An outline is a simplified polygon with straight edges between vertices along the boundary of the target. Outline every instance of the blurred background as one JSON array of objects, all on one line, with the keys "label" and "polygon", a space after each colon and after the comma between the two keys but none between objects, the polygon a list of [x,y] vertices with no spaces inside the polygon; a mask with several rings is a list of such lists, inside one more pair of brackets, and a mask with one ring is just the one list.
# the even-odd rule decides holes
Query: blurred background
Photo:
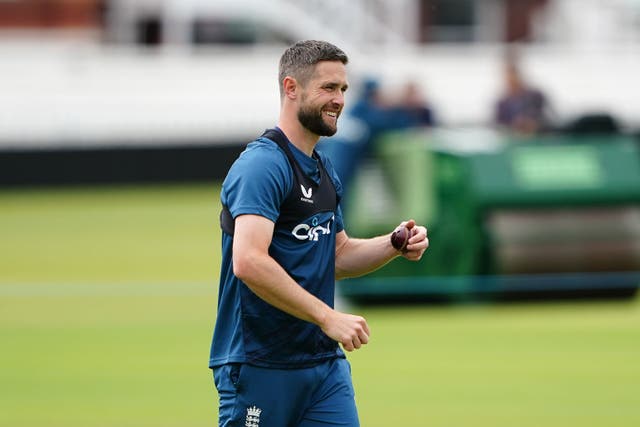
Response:
[{"label": "blurred background", "polygon": [[321,141],[317,148],[330,156],[346,188],[344,208],[348,233],[365,237],[388,232],[409,216],[428,226],[432,246],[420,264],[397,260],[370,276],[338,283],[340,307],[366,316],[375,338],[367,348],[350,356],[363,425],[496,426],[637,426],[640,422],[640,306],[637,295],[640,273],[640,0],[364,0],[347,2],[303,0],[0,0],[0,424],[10,426],[191,426],[216,424],[217,400],[207,363],[216,304],[220,251],[218,219],[220,182],[245,144],[276,123],[278,115],[277,63],[283,50],[296,40],[316,38],[335,43],[349,54],[350,89],[337,136]]}]

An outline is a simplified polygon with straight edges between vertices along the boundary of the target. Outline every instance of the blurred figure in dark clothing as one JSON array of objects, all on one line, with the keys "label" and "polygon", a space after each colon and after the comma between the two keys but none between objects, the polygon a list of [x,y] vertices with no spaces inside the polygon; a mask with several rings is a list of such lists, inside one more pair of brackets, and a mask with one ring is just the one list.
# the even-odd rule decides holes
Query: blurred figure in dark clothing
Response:
[{"label": "blurred figure in dark clothing", "polygon": [[435,121],[434,112],[431,106],[426,100],[419,87],[415,82],[410,81],[405,84],[401,97],[401,102],[399,109],[404,113],[407,127],[428,127],[435,126]]},{"label": "blurred figure in dark clothing", "polygon": [[360,94],[353,107],[348,113],[352,117],[362,121],[369,128],[372,137],[381,131],[390,130],[404,126],[404,120],[390,108],[389,103],[383,98],[378,80],[368,78],[363,82]]},{"label": "blurred figure in dark clothing", "polygon": [[405,84],[397,102],[386,100],[382,95],[378,81],[373,79],[366,79],[363,84],[359,97],[354,106],[349,112],[350,116],[363,121],[370,128],[372,140],[379,132],[422,126],[434,126],[434,115],[432,109],[425,100],[417,84],[411,81]]},{"label": "blurred figure in dark clothing", "polygon": [[513,58],[508,58],[505,64],[504,74],[505,80],[505,91],[496,104],[494,112],[494,121],[498,126],[516,133],[529,135],[543,132],[550,129],[549,104],[545,94],[538,89],[531,87],[525,82],[517,65]]}]

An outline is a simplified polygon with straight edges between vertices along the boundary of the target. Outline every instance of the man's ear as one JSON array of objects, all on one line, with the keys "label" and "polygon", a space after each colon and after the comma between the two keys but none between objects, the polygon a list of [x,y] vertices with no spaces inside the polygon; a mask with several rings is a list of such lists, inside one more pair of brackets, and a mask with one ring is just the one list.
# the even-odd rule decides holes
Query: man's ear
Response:
[{"label": "man's ear", "polygon": [[290,76],[286,76],[283,80],[283,90],[284,96],[292,100],[294,100],[297,98],[299,87],[298,83],[295,78]]}]

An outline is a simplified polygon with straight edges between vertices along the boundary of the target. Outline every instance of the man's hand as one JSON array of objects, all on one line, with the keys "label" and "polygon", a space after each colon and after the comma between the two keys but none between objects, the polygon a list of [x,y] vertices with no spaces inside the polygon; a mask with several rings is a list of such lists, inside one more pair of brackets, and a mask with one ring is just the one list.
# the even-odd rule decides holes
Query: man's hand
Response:
[{"label": "man's hand", "polygon": [[366,321],[363,317],[339,312],[335,310],[329,310],[322,324],[321,328],[326,335],[342,344],[343,348],[347,351],[351,352],[355,349],[359,349],[363,345],[369,342],[370,331]]},{"label": "man's hand", "polygon": [[398,226],[408,228],[412,234],[408,241],[406,248],[402,253],[402,256],[409,260],[416,261],[420,260],[423,254],[429,246],[429,241],[427,237],[427,229],[423,226],[416,225],[415,220],[411,219],[403,222]]}]

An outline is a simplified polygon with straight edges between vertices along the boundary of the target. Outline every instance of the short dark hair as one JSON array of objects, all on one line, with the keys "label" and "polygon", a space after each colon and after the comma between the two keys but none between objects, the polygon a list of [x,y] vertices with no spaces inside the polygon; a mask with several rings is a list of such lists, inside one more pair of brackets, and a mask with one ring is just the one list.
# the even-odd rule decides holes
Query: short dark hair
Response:
[{"label": "short dark hair", "polygon": [[334,45],[325,41],[311,40],[300,41],[289,47],[283,54],[280,59],[279,68],[279,86],[281,97],[283,94],[283,82],[286,76],[293,76],[300,84],[305,85],[311,77],[317,63],[323,61],[339,61],[346,65],[348,62],[348,57],[343,51]]}]

